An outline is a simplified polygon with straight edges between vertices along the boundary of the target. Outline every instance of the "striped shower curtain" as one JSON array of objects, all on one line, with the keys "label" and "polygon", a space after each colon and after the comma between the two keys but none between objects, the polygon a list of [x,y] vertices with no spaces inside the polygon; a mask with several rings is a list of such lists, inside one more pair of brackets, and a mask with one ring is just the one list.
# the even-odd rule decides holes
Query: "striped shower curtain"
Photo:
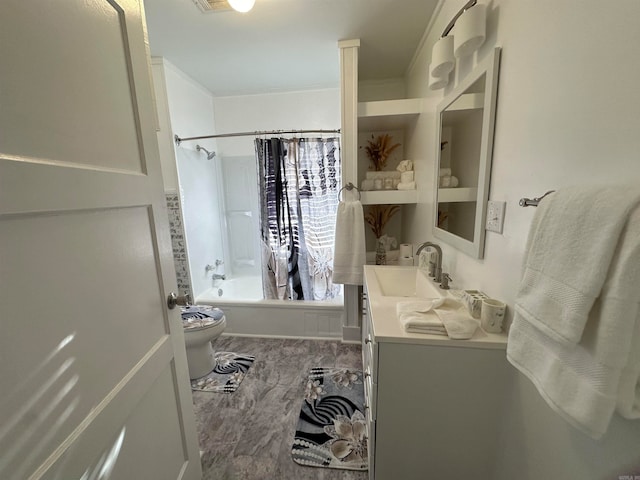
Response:
[{"label": "striped shower curtain", "polygon": [[271,138],[255,140],[261,207],[262,273],[264,297],[269,299],[300,300],[323,300],[333,298],[340,294],[340,286],[332,283],[333,249],[337,206],[341,179],[339,138],[301,138],[295,139]]}]

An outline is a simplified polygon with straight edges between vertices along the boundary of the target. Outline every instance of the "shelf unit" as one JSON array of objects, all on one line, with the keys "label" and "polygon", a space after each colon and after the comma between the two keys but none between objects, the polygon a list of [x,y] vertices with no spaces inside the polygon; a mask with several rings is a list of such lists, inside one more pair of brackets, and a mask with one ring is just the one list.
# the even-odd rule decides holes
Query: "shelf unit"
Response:
[{"label": "shelf unit", "polygon": [[467,188],[462,187],[460,188],[438,188],[438,203],[468,202],[472,202],[477,200],[477,188],[473,187]]},{"label": "shelf unit", "polygon": [[361,203],[364,205],[387,204],[406,204],[417,203],[417,190],[381,190],[377,191],[361,191]]},{"label": "shelf unit", "polygon": [[405,129],[421,113],[422,107],[422,99],[398,99],[392,100],[361,102],[358,105],[358,128],[360,131],[393,130]]},{"label": "shelf unit", "polygon": [[[423,108],[423,99],[400,99],[364,102],[360,102],[357,109],[358,119],[358,132],[372,132],[406,130],[417,118]],[[364,205],[385,204],[409,204],[417,202],[417,190],[396,190],[363,191],[361,200]],[[359,184],[362,179],[360,175],[358,176]]]}]

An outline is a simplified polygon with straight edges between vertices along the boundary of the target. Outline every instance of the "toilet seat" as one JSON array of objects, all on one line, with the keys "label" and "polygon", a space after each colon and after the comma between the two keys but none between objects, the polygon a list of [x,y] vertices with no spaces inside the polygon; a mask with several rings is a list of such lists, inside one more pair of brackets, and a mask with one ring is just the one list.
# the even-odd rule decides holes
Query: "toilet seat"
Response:
[{"label": "toilet seat", "polygon": [[224,312],[218,308],[210,306],[198,306],[181,307],[181,314],[184,331],[196,331],[212,327],[219,324],[224,321]]}]

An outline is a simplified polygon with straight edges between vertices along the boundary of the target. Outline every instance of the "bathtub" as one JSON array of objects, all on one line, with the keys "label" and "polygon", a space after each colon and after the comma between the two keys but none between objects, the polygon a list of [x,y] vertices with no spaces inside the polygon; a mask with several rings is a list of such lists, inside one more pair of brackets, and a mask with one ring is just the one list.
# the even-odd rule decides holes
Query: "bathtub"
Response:
[{"label": "bathtub", "polygon": [[196,303],[220,307],[225,313],[227,325],[224,333],[237,335],[332,339],[341,338],[343,333],[344,309],[342,297],[327,301],[287,301],[263,299],[261,277],[241,277],[215,281],[214,286],[196,298]]}]

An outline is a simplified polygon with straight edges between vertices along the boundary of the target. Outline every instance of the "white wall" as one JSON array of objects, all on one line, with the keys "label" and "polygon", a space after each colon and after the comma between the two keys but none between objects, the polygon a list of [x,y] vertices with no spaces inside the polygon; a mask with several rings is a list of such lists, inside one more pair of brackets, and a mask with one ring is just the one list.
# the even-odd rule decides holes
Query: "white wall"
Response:
[{"label": "white wall", "polygon": [[[340,127],[340,93],[338,88],[295,92],[225,97],[215,97],[214,104],[217,131],[223,133],[264,130],[335,129]],[[221,154],[225,156],[233,156],[254,155],[253,137],[219,139],[218,144]]]},{"label": "white wall", "polygon": [[[633,0],[606,2],[599,0],[480,0],[488,5],[488,36],[476,57],[482,60],[496,45],[502,48],[490,199],[508,202],[503,235],[487,232],[484,260],[475,260],[444,245],[443,268],[455,278],[454,288],[478,288],[513,305],[520,278],[524,248],[534,209],[518,207],[519,198],[538,196],[550,189],[576,184],[631,182],[640,186],[640,95],[637,88],[640,75],[640,2]],[[513,381],[506,408],[495,479],[617,479],[619,475],[640,474],[640,421],[630,422],[615,416],[608,433],[600,442],[594,441],[577,432],[552,411],[525,377],[513,370]],[[432,185],[435,153],[435,105],[442,97],[442,91],[432,92],[427,89],[427,70],[433,45],[446,25],[466,0],[442,1],[442,7],[408,74],[408,97],[426,97],[429,112],[422,116],[416,127],[420,133],[408,147],[408,157],[417,159],[416,172],[419,185]],[[406,234],[414,244],[431,238],[432,192],[425,189],[419,194],[420,204],[405,210]],[[458,64],[456,76],[469,72],[474,63],[468,60]]]},{"label": "white wall", "polygon": [[[173,159],[177,159],[177,182],[179,183],[193,293],[194,298],[212,286],[210,275],[205,275],[205,265],[214,263],[216,259],[223,259],[223,251],[216,165],[217,159],[207,160],[205,153],[195,151],[196,143],[210,150],[216,150],[215,140],[187,141],[175,147]],[[182,137],[186,137],[213,134],[215,130],[213,106],[213,97],[207,90],[167,61],[162,61],[172,139],[174,133]],[[165,188],[170,187],[173,181],[169,173],[165,180]],[[163,164],[170,171],[170,159]]]},{"label": "white wall", "polygon": [[[217,133],[249,132],[271,130],[323,129],[335,129],[340,127],[340,89],[324,89],[307,91],[214,98],[214,105]],[[218,139],[219,162],[221,166],[220,172],[227,172],[222,178],[224,196],[226,233],[226,257],[234,275],[258,275],[260,271],[260,259],[259,200],[257,194],[257,178],[255,164],[254,136]],[[244,177],[236,178],[229,176],[229,172]],[[252,251],[254,257],[248,258]]]}]

